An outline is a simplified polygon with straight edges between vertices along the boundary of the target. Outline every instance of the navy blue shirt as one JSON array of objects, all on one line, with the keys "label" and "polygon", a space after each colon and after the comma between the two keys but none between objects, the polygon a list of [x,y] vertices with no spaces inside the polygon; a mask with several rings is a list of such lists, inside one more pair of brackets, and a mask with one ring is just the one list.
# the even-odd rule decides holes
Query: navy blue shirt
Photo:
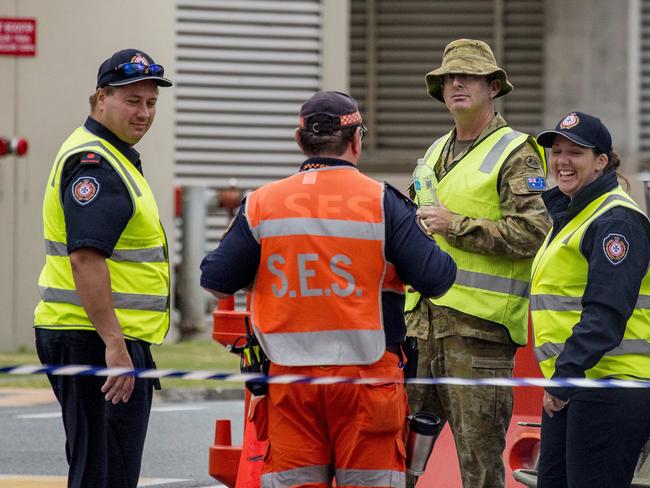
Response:
[{"label": "navy blue shirt", "polygon": [[[418,224],[415,216],[416,206],[412,201],[387,183],[384,194],[385,236],[385,258],[394,265],[399,276],[404,283],[408,283],[426,297],[438,296],[446,292],[455,280],[456,266],[451,257],[440,249]],[[228,294],[232,294],[241,289],[249,287],[254,281],[260,261],[261,250],[260,245],[251,234],[242,205],[237,215],[224,235],[218,248],[205,257],[201,265],[201,287]],[[404,295],[391,292],[382,292],[382,300],[384,327],[387,344],[398,344],[404,341],[405,332],[404,313]],[[347,161],[331,158],[310,158],[301,165],[301,171],[326,166],[353,165]]]},{"label": "navy blue shirt", "polygon": [[[588,263],[587,285],[582,300],[583,309],[580,320],[575,326],[556,362],[554,378],[585,377],[585,371],[596,365],[606,352],[621,344],[628,319],[633,311],[638,298],[641,282],[647,272],[650,259],[650,225],[647,218],[638,212],[625,207],[618,206],[609,210],[592,222],[585,232],[580,250]],[[553,237],[573,218],[596,198],[614,189],[618,184],[615,171],[610,170],[580,191],[571,199],[555,188],[545,193],[543,199],[553,220]],[[627,243],[624,255],[613,254],[608,246],[613,236],[623,236]],[[546,388],[550,393],[566,401],[576,388]]]},{"label": "navy blue shirt", "polygon": [[[115,246],[133,213],[133,205],[130,193],[119,174],[103,157],[93,152],[82,152],[70,156],[65,162],[62,172],[60,190],[66,224],[68,254],[78,248],[94,248],[108,256],[112,254]],[[86,130],[108,141],[115,147],[141,172],[140,156],[138,152],[120,139],[100,123],[89,116],[83,126]]]}]

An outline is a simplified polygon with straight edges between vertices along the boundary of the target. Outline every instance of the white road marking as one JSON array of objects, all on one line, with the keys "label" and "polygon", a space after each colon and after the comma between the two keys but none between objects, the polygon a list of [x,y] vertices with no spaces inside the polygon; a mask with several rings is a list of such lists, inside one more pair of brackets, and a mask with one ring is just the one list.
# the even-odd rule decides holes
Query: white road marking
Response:
[{"label": "white road marking", "polygon": [[18,419],[39,419],[60,418],[62,413],[60,412],[50,412],[30,414],[16,415],[15,418]]},{"label": "white road marking", "polygon": [[[171,412],[194,411],[201,410],[205,410],[209,407],[199,406],[182,406],[167,406],[153,407],[151,412],[158,412],[162,413]],[[61,418],[61,411],[55,412],[49,412],[29,414],[16,415],[15,418],[18,419],[40,419]]]}]

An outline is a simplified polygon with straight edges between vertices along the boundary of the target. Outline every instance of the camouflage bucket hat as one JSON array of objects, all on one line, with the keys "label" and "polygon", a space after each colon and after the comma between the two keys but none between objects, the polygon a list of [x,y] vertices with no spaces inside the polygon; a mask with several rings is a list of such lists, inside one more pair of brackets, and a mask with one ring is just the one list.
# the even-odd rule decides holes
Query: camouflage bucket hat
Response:
[{"label": "camouflage bucket hat", "polygon": [[501,83],[501,89],[496,97],[502,96],[508,93],[513,89],[513,85],[509,82],[505,71],[497,66],[494,55],[488,44],[480,40],[458,39],[446,45],[443,55],[441,67],[426,74],[427,90],[430,96],[444,103],[442,92],[443,75],[451,73],[477,75],[487,75],[496,74]]}]

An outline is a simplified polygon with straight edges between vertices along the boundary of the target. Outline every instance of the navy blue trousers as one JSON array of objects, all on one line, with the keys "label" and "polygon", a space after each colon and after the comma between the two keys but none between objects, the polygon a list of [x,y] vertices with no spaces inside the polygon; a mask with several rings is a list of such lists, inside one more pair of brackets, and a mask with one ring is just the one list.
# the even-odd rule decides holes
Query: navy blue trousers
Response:
[{"label": "navy blue trousers", "polygon": [[538,488],[629,488],[641,449],[650,436],[650,389],[631,389],[609,388],[605,389],[579,389],[570,397],[569,402],[562,411],[556,412],[552,418],[542,412],[541,449],[538,470]]},{"label": "navy blue trousers", "polygon": [[[153,395],[153,381],[146,379],[136,379],[133,394],[128,402],[115,405],[105,400],[100,388],[107,378],[88,376],[48,376],[55,395],[61,406],[66,437],[66,454],[69,465],[68,488],[137,488],[143,450]],[[105,346],[98,334],[91,331],[55,331],[36,328],[35,332],[37,353],[42,363],[53,365],[80,364],[105,366]],[[154,367],[149,345],[143,342],[126,340],[127,347],[135,368],[150,368]]]}]

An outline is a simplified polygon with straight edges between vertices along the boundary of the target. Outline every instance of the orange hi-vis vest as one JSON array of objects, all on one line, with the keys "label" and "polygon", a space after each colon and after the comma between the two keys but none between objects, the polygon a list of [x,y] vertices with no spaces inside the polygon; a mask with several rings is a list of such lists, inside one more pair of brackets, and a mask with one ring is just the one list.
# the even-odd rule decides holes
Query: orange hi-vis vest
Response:
[{"label": "orange hi-vis vest", "polygon": [[386,350],[382,316],[382,291],[402,292],[403,286],[391,264],[384,259],[385,225],[383,207],[384,185],[361,174],[355,167],[336,166],[305,171],[259,188],[247,198],[245,213],[251,232],[261,246],[261,258],[251,298],[251,318],[254,331],[263,349],[273,363],[288,366],[371,364],[380,359]]}]

